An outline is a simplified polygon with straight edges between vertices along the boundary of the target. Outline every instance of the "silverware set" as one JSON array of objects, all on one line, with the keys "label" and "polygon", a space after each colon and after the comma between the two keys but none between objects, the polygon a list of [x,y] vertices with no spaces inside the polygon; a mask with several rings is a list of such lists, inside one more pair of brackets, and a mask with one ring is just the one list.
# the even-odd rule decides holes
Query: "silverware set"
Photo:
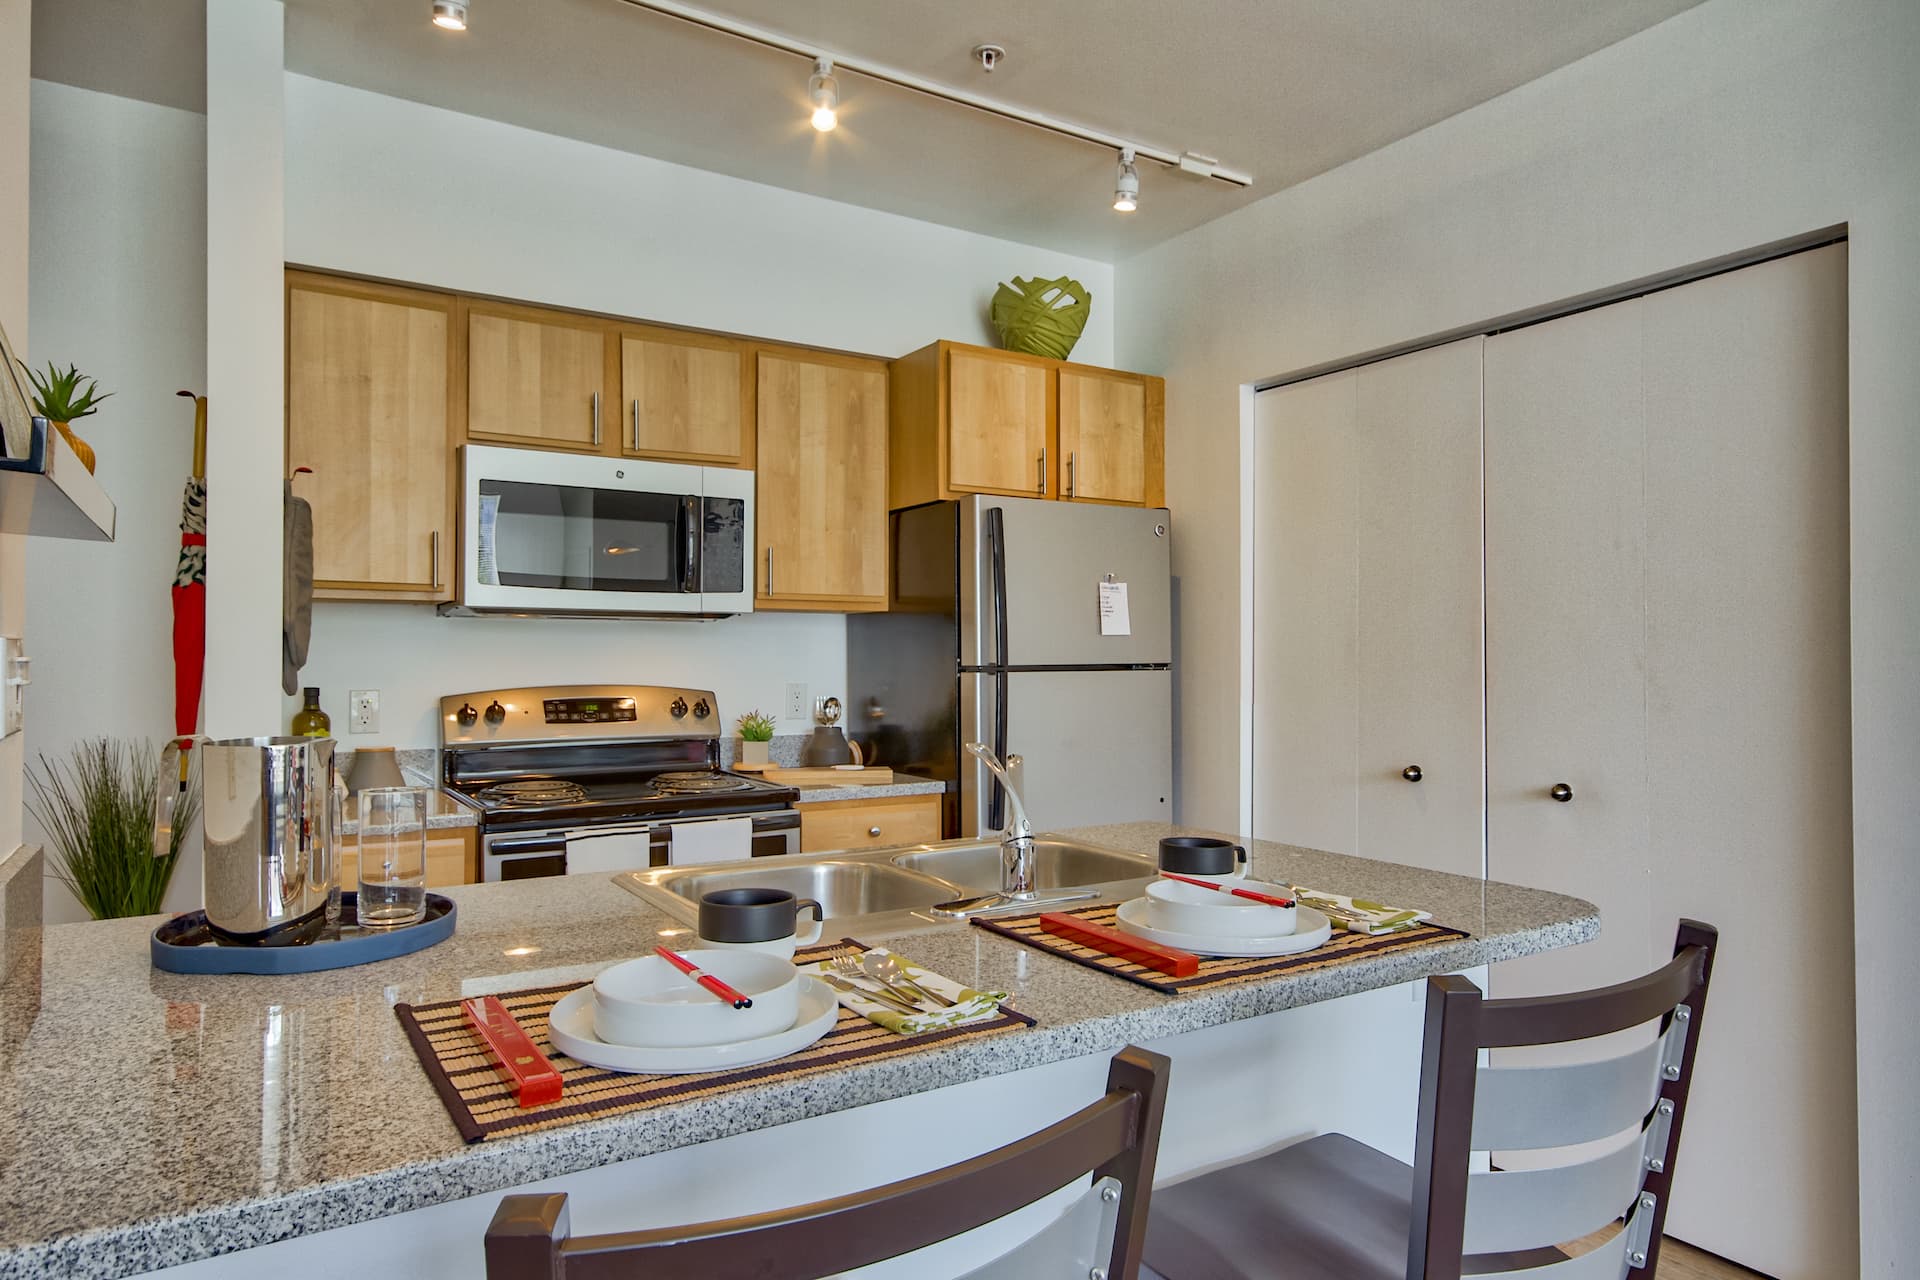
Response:
[{"label": "silverware set", "polygon": [[837,990],[862,996],[904,1013],[915,1014],[934,1012],[955,1006],[955,1002],[914,982],[897,959],[884,953],[867,955],[850,949],[837,952],[829,956],[821,976]]}]

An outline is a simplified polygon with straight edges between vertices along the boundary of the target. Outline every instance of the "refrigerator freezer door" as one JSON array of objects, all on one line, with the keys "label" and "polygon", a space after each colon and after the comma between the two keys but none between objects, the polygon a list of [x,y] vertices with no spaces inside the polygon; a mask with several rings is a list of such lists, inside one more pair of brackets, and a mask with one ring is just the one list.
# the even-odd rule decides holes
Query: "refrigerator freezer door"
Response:
[{"label": "refrigerator freezer door", "polygon": [[[1023,758],[1022,794],[1037,831],[1129,821],[1171,822],[1171,671],[1024,671],[1008,674],[1007,752]],[[969,741],[994,742],[994,676],[968,674],[960,678],[963,737]],[[961,835],[976,835],[994,830],[987,822],[990,774],[970,757],[962,764]]]},{"label": "refrigerator freezer door", "polygon": [[[961,513],[961,661],[963,665],[1068,666],[1170,663],[1171,656],[1169,519],[1166,510],[976,496],[964,500]],[[996,654],[988,511],[998,508],[1002,514],[1006,593],[1007,653]],[[1109,579],[1126,587],[1130,635],[1101,634],[1099,585]]]}]

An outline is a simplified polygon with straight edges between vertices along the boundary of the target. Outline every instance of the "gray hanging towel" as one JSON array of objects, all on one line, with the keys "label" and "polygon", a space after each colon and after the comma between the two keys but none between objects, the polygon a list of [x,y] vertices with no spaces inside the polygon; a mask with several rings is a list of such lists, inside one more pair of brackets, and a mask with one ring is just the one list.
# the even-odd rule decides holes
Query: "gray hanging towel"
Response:
[{"label": "gray hanging towel", "polygon": [[306,663],[310,641],[313,574],[313,523],[311,507],[305,500],[294,496],[289,480],[285,486],[284,510],[283,637],[283,691],[290,696],[300,691],[299,671]]}]

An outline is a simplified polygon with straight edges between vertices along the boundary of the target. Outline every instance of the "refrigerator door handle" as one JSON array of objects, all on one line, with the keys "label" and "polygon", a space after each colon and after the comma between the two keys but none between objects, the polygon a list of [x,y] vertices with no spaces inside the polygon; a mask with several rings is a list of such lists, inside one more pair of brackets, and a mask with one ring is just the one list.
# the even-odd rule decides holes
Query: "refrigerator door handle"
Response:
[{"label": "refrigerator door handle", "polygon": [[[1004,762],[1007,758],[1007,736],[1009,676],[1003,669],[994,674],[994,710],[995,720],[992,741],[994,756]],[[988,826],[991,831],[1002,831],[1006,829],[1005,815],[1006,795],[999,778],[976,761],[973,766],[984,775],[989,789]]]},{"label": "refrigerator door handle", "polygon": [[[1005,669],[1008,659],[1008,633],[1004,509],[993,507],[985,511],[993,624],[993,651],[988,664],[994,670],[994,724],[992,746],[996,758],[1004,760],[1007,754],[1008,678]],[[990,829],[1004,830],[1005,795],[999,779],[976,763],[973,767],[983,776],[988,790],[987,822]]]}]

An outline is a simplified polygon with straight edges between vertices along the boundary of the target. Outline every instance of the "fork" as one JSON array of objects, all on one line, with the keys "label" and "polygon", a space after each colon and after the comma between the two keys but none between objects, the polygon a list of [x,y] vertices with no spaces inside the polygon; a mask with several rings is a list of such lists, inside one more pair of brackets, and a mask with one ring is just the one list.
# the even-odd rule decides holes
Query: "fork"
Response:
[{"label": "fork", "polygon": [[829,957],[828,965],[833,972],[848,980],[861,979],[878,985],[895,999],[907,1003],[917,1012],[929,1011],[922,1002],[895,985],[866,972],[861,966],[859,953],[851,951],[840,951]]},{"label": "fork", "polygon": [[831,986],[837,989],[875,1002],[902,1013],[919,1014],[927,1011],[916,1005],[909,1005],[891,996],[859,986],[830,972],[822,972],[818,975]]}]

